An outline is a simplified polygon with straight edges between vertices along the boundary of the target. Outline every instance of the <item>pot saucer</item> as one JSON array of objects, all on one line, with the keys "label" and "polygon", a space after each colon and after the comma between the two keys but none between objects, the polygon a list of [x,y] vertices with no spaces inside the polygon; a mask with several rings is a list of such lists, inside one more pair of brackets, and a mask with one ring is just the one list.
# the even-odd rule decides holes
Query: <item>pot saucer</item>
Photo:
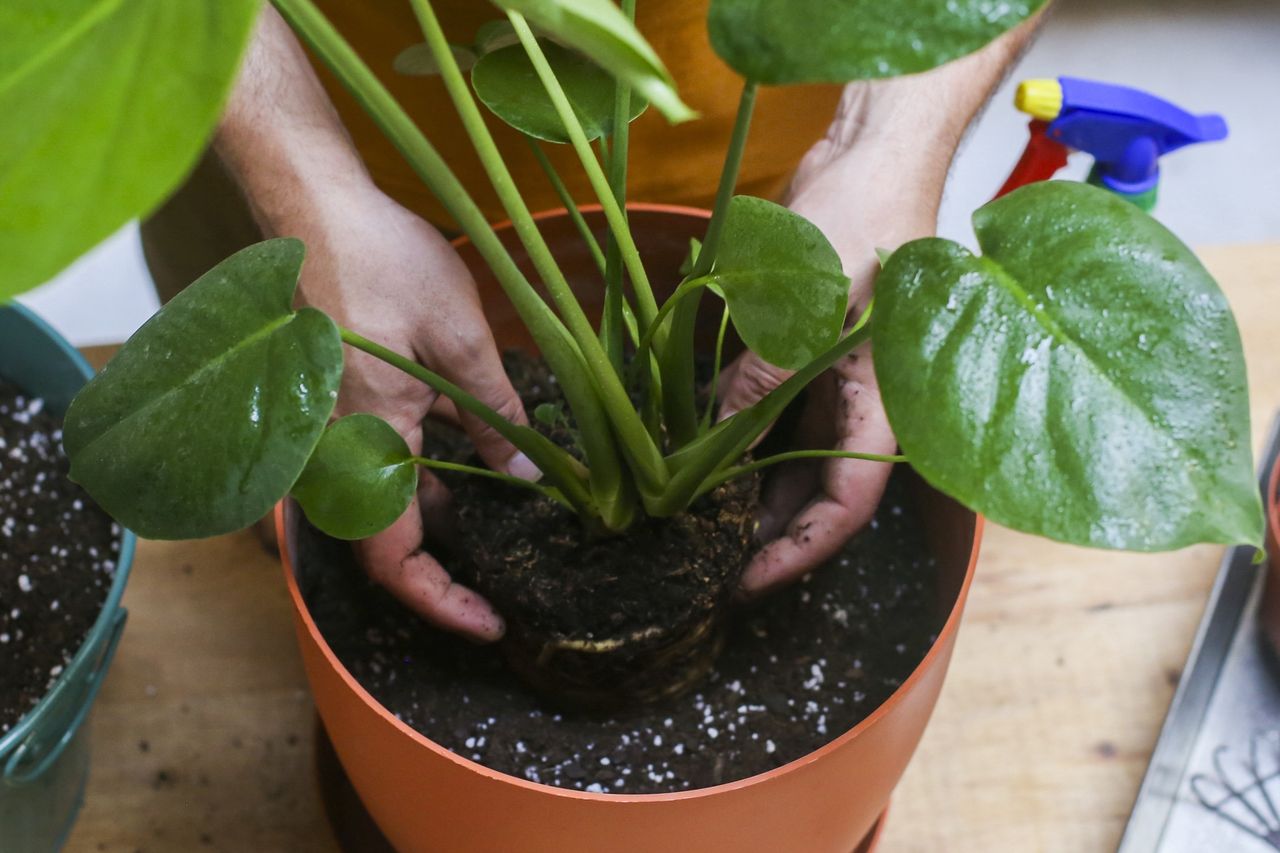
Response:
[{"label": "pot saucer", "polygon": [[[315,729],[315,757],[317,777],[324,809],[339,846],[346,853],[395,853],[394,849],[382,834],[362,804],[340,763],[322,724],[317,718]],[[885,822],[887,809],[872,827],[868,834],[852,853],[871,853],[877,847]]]}]

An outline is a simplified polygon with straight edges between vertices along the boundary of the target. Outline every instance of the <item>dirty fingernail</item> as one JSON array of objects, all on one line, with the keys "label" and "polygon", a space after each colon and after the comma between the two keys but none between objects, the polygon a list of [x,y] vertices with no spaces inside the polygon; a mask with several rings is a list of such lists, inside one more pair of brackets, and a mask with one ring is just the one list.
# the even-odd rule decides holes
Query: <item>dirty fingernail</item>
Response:
[{"label": "dirty fingernail", "polygon": [[542,472],[523,452],[517,452],[508,463],[508,473],[515,477],[530,481],[536,481],[541,478]]}]

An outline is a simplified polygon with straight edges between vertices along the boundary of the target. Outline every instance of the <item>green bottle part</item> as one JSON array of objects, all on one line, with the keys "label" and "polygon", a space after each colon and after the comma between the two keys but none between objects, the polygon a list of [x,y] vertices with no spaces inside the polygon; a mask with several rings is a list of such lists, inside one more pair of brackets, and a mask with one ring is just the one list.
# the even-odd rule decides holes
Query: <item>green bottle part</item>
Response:
[{"label": "green bottle part", "polygon": [[1150,213],[1155,206],[1158,195],[1158,183],[1150,189],[1140,193],[1132,194],[1118,191],[1108,186],[1102,181],[1099,169],[1096,162],[1088,174],[1087,183],[1103,188],[1132,203],[1145,212]]}]

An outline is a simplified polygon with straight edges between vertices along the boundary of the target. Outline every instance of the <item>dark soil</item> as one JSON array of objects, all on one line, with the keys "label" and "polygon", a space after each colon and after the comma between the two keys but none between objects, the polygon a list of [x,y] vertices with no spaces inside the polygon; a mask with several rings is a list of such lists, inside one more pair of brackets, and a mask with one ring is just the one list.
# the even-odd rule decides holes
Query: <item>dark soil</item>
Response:
[{"label": "dark soil", "polygon": [[512,675],[495,647],[479,647],[431,628],[366,579],[345,545],[307,529],[301,538],[299,564],[303,593],[323,635],[350,672],[374,697],[406,723],[456,753],[503,772],[532,781],[584,790],[618,793],[657,793],[709,786],[761,773],[807,754],[850,729],[880,705],[915,668],[934,641],[944,616],[937,611],[936,574],[902,478],[895,476],[875,521],[824,568],[733,621],[726,646],[712,673],[698,688],[684,696],[610,715],[572,715],[547,706]]},{"label": "dark soil", "polygon": [[80,487],[67,480],[68,464],[61,445],[61,420],[44,411],[43,402],[0,380],[0,735],[11,729],[23,715],[38,703],[72,659],[97,618],[112,582],[119,550],[120,530]]}]

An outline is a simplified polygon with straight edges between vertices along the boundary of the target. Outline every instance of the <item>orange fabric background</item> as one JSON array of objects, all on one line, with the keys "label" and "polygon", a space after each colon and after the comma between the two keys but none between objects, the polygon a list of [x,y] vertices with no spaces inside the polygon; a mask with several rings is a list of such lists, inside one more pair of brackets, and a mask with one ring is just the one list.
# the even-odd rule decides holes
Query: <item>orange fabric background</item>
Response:
[{"label": "orange fabric background", "polygon": [[[702,115],[699,119],[673,127],[651,108],[632,125],[629,199],[709,207],[734,118],[742,80],[711,51],[705,24],[708,0],[640,0],[638,25],[672,72],[684,100]],[[458,122],[440,79],[402,76],[392,69],[393,60],[401,50],[423,39],[409,4],[400,0],[318,0],[320,6],[429,137],[493,221],[506,219]],[[835,86],[765,88],[760,91],[738,191],[769,197],[779,194],[802,154],[827,130],[841,90]],[[322,68],[321,77],[378,184],[395,197],[433,222],[449,225],[448,218],[406,163],[340,85]],[[536,211],[560,206],[520,135],[491,117],[491,124],[503,154],[531,208]],[[451,42],[470,43],[480,24],[501,17],[496,8],[483,0],[440,0],[435,4]],[[577,200],[590,201],[593,197],[570,146],[547,144],[545,148]]]}]

